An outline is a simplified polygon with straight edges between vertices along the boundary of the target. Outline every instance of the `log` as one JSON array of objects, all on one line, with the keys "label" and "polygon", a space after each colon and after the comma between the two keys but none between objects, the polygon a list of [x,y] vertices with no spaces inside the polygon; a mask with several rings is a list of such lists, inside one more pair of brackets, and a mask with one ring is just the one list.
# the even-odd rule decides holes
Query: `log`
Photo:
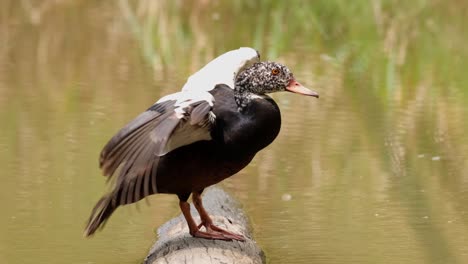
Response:
[{"label": "log", "polygon": [[[182,214],[162,225],[158,230],[159,239],[151,249],[144,261],[145,264],[193,263],[224,264],[232,263],[241,264],[253,263],[256,264],[262,264],[266,263],[264,253],[252,238],[251,230],[246,216],[240,208],[239,203],[221,189],[215,187],[211,187],[204,191],[203,202],[205,208],[209,213],[216,225],[231,232],[244,235],[247,240],[243,242],[237,241],[230,241],[210,240],[191,237],[188,231],[188,227]],[[196,211],[191,205],[193,218],[199,223],[200,219]]]}]

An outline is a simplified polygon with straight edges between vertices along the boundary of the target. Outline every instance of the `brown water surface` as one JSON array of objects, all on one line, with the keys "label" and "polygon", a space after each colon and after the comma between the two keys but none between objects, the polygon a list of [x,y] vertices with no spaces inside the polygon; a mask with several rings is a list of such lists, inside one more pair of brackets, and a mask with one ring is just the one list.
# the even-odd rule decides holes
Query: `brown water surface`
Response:
[{"label": "brown water surface", "polygon": [[257,156],[251,165],[221,185],[241,201],[253,224],[255,238],[266,253],[269,263],[468,263],[468,77],[466,73],[468,57],[466,21],[468,7],[464,1],[424,1],[393,4],[389,1],[316,1],[310,4],[241,1],[235,4],[213,1],[23,1],[3,0],[0,10],[0,163],[2,184],[0,188],[0,263],[140,263],[156,238],[154,229],[179,213],[176,196],[151,196],[148,207],[144,202],[117,210],[103,231],[90,239],[82,238],[83,228],[92,207],[107,187],[98,167],[98,155],[104,144],[117,130],[163,95],[179,90],[189,75],[220,53],[242,46],[253,46],[263,54],[263,58],[282,62],[290,66],[299,81],[320,93],[320,100],[285,93],[272,95],[281,107],[283,121],[282,130],[276,141]]}]

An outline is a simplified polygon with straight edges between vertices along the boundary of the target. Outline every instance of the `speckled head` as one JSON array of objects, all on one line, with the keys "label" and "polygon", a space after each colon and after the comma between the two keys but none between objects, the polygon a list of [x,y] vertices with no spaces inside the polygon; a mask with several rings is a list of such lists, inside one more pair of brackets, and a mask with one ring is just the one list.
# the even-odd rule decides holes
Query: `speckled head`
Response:
[{"label": "speckled head", "polygon": [[294,79],[293,75],[289,69],[285,66],[279,63],[273,62],[259,62],[254,64],[250,67],[243,71],[239,73],[236,79],[235,86],[240,89],[244,92],[248,92],[260,95],[280,91],[284,91],[291,80]]},{"label": "speckled head", "polygon": [[319,98],[317,93],[306,88],[296,81],[291,71],[286,66],[276,62],[258,62],[238,74],[235,81],[235,94],[237,103],[241,109],[246,105],[251,94],[261,95],[281,91],[287,91]]}]

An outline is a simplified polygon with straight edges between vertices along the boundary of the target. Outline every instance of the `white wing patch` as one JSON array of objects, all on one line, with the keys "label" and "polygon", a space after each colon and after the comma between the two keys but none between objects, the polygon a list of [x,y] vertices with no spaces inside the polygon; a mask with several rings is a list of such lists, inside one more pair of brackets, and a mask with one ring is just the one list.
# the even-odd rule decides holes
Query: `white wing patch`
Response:
[{"label": "white wing patch", "polygon": [[240,71],[260,60],[259,56],[256,50],[248,47],[243,47],[238,49],[227,52],[214,59],[201,69],[189,77],[182,89],[182,91],[209,91],[214,88],[218,84],[225,84],[234,89],[234,82],[235,78]]},{"label": "white wing patch", "polygon": [[191,125],[187,122],[181,122],[175,130],[172,135],[169,139],[165,146],[162,153],[158,154],[161,156],[164,155],[173,150],[183,146],[188,145],[195,142],[205,140],[210,140],[211,138],[210,132],[204,127]]},{"label": "white wing patch", "polygon": [[176,101],[175,106],[186,106],[191,103],[200,101],[204,101],[208,102],[212,107],[214,103],[214,98],[209,92],[205,91],[200,91],[186,90],[188,91],[183,90],[183,91],[167,95],[159,99],[156,103],[160,103],[165,101],[174,100]]},{"label": "white wing patch", "polygon": [[[170,127],[171,131],[167,141],[160,145],[165,147],[155,152],[155,155],[162,156],[175,149],[198,141],[211,139],[211,126],[214,125],[215,120],[215,116],[211,110],[214,104],[214,98],[210,93],[201,91],[183,91],[168,95],[155,102],[160,103],[172,100],[176,100],[173,118],[178,118],[177,126],[173,127]],[[151,136],[153,141],[157,142],[161,138],[157,135],[162,132],[157,130],[157,134],[152,134]]]}]

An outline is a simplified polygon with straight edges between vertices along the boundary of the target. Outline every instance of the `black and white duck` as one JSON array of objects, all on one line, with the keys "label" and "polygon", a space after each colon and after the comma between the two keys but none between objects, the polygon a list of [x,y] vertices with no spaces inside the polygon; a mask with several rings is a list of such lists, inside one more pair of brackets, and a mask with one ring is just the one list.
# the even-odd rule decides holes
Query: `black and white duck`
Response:
[{"label": "black and white duck", "polygon": [[[201,195],[204,189],[233,175],[249,164],[257,152],[269,145],[280,132],[281,118],[279,107],[267,93],[286,91],[319,98],[317,93],[306,88],[296,81],[291,71],[284,65],[274,62],[261,62],[258,52],[251,48],[241,48],[221,55],[189,78],[182,91],[165,96],[129,123],[110,139],[102,151],[100,157],[100,166],[105,176],[115,177],[113,189],[97,202],[89,219],[85,232],[86,237],[91,235],[106,222],[118,206],[137,202],[147,196],[159,193],[178,195],[180,208],[187,222],[190,234],[195,237],[209,239],[232,240],[245,240],[242,235],[232,233],[215,226],[203,206]],[[197,224],[191,216],[188,200],[190,194],[201,219],[201,223]]]}]

